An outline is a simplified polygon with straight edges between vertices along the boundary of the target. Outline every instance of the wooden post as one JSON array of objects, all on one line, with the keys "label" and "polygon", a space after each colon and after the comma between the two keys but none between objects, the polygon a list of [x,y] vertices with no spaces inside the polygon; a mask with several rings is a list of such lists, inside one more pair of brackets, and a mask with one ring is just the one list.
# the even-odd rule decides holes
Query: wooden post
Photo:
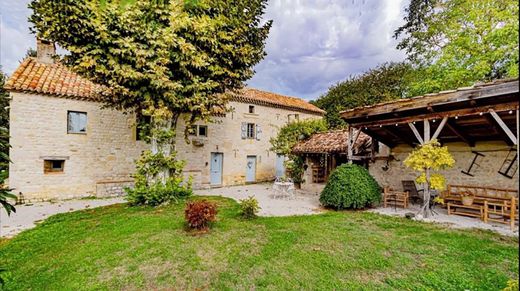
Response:
[{"label": "wooden post", "polygon": [[347,153],[348,163],[351,164],[352,164],[353,154],[353,142],[352,144],[353,136],[353,127],[349,126],[347,144]]},{"label": "wooden post", "polygon": [[446,123],[448,119],[447,115],[446,117],[444,117],[439,125],[439,126],[436,130],[431,139],[437,139],[437,138],[440,134]]},{"label": "wooden post", "polygon": [[428,143],[430,140],[430,125],[429,120],[425,119],[424,120],[424,138],[423,136],[424,143]]},{"label": "wooden post", "polygon": [[[430,199],[430,189],[429,184],[428,182],[424,185],[425,187],[423,195],[423,202],[424,200],[423,209],[424,217],[429,217],[430,211],[429,207]],[[430,140],[430,125],[428,120],[424,118],[424,134],[423,139],[425,144],[429,142]],[[430,170],[428,167],[425,171],[426,181],[430,180]]]},{"label": "wooden post", "polygon": [[514,230],[515,224],[515,215],[516,205],[516,201],[515,197],[512,197],[511,199],[511,203],[510,220],[510,224],[511,230]]},{"label": "wooden post", "polygon": [[488,201],[486,200],[484,200],[484,210],[483,219],[484,223],[487,223],[488,221]]}]

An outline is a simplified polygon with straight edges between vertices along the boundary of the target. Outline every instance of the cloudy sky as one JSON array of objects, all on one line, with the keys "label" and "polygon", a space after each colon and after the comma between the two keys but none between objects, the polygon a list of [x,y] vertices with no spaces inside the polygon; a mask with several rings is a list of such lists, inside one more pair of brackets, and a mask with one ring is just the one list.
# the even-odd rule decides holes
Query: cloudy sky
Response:
[{"label": "cloudy sky", "polygon": [[[248,83],[251,87],[312,100],[326,92],[329,87],[351,75],[355,75],[386,61],[398,61],[404,59],[404,54],[395,49],[396,42],[392,37],[393,30],[401,24],[405,7],[409,0],[270,0],[265,19],[272,19],[274,23],[266,46],[267,56],[256,68],[256,75]],[[35,48],[35,38],[29,32],[29,24],[27,19],[31,12],[27,7],[29,0],[0,0],[0,63],[4,72],[11,75],[29,47]]]}]

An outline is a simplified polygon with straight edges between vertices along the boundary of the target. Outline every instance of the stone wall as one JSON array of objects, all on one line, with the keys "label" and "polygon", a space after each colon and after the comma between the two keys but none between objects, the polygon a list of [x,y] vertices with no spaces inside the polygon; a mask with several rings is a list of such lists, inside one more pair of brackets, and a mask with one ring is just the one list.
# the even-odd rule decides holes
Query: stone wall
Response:
[{"label": "stone wall", "polygon": [[[501,188],[518,189],[518,174],[512,180],[498,173],[498,172],[508,153],[510,148],[508,145],[502,142],[479,142],[475,147],[471,148],[462,143],[450,143],[446,145],[456,161],[455,168],[441,172],[446,178],[448,184],[458,184],[478,186],[489,186]],[[383,159],[370,164],[369,169],[370,173],[374,176],[381,186],[389,186],[395,189],[402,189],[401,180],[414,180],[417,174],[410,169],[404,166],[403,162],[411,151],[410,146],[399,146],[391,150],[391,154],[396,158],[388,163],[388,169],[385,171],[387,163]],[[475,165],[472,171],[474,177],[461,173],[468,169],[474,157],[472,151],[476,151],[486,155],[477,161],[479,165]]]},{"label": "stone wall", "polygon": [[[179,157],[186,160],[185,174],[193,176],[195,186],[199,188],[210,188],[210,161],[211,153],[223,153],[223,186],[245,184],[247,156],[256,156],[257,163],[256,168],[256,180],[260,182],[274,179],[275,171],[276,153],[269,150],[271,146],[269,142],[270,138],[275,137],[281,127],[294,119],[297,113],[299,120],[321,118],[320,116],[284,109],[237,102],[230,102],[228,106],[234,110],[223,117],[215,117],[213,123],[208,124],[208,137],[190,137],[189,140],[198,139],[199,145],[185,143],[183,133],[185,126],[183,119],[179,122],[176,146]],[[241,139],[241,126],[245,122],[260,125],[261,133],[260,139]],[[249,105],[255,106],[255,113],[249,114]],[[199,142],[203,143],[202,147]]]},{"label": "stone wall", "polygon": [[[147,146],[144,142],[135,140],[135,116],[110,109],[101,109],[98,103],[31,94],[11,93],[10,112],[10,141],[11,145],[10,154],[11,158],[9,184],[14,189],[14,193],[22,192],[28,200],[64,199],[76,197],[97,195],[97,185],[99,181],[123,182],[128,181],[135,167],[134,161]],[[87,112],[87,127],[86,134],[67,134],[67,115],[68,111]],[[65,160],[63,173],[44,173],[44,158],[61,157]]]},{"label": "stone wall", "polygon": [[[143,141],[136,141],[135,124],[135,116],[110,109],[101,109],[99,103],[47,96],[12,92],[10,108],[11,158],[9,186],[15,188],[14,193],[22,192],[28,200],[66,199],[76,197],[121,195],[123,187],[131,185],[131,176],[135,168],[135,161],[148,146]],[[210,164],[211,152],[223,153],[223,181],[222,186],[244,184],[245,180],[247,155],[256,156],[257,160],[256,173],[256,181],[266,181],[274,178],[276,154],[270,151],[269,139],[275,136],[280,128],[290,120],[294,120],[297,113],[299,119],[320,118],[320,116],[284,109],[237,102],[230,102],[229,106],[234,109],[224,117],[216,117],[213,123],[208,124],[208,137],[190,137],[190,140],[197,139],[199,143],[185,143],[183,134],[185,127],[184,121],[181,117],[178,125],[176,145],[179,159],[186,160],[185,176],[192,176],[195,188],[210,188]],[[67,115],[68,111],[87,112],[87,134],[67,134]],[[258,123],[262,132],[259,139],[241,139],[241,126],[243,122]],[[65,160],[63,173],[44,173],[44,159],[58,157]],[[249,105],[255,105],[255,113],[249,114]]]}]

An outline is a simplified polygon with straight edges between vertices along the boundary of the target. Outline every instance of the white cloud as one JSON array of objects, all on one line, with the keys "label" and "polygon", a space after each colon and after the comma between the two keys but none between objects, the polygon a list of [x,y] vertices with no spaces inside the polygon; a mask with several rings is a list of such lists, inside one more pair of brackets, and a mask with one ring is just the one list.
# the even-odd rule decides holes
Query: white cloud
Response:
[{"label": "white cloud", "polygon": [[257,74],[249,82],[250,86],[309,99],[313,99],[326,92],[328,87],[344,79],[350,75],[355,75],[386,61],[396,61],[404,59],[404,54],[395,49],[396,41],[392,38],[393,32],[402,22],[402,16],[407,0],[348,0],[344,1],[322,0],[271,0],[266,13],[266,19],[273,19],[273,27],[266,46],[268,57],[256,67]]}]

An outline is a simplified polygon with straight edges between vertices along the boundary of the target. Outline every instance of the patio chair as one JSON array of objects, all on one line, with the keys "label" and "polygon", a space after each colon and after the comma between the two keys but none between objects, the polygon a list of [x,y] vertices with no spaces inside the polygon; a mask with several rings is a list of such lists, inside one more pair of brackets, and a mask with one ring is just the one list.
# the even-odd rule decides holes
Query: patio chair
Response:
[{"label": "patio chair", "polygon": [[416,204],[417,202],[421,202],[423,201],[424,189],[422,189],[418,190],[414,181],[412,180],[404,180],[402,181],[403,191],[410,193],[409,194],[409,198],[412,203],[412,204]]},{"label": "patio chair", "polygon": [[384,187],[383,200],[383,205],[385,208],[389,206],[393,206],[395,208],[397,207],[408,208],[409,194],[408,192],[402,192],[394,191],[388,187]]}]

